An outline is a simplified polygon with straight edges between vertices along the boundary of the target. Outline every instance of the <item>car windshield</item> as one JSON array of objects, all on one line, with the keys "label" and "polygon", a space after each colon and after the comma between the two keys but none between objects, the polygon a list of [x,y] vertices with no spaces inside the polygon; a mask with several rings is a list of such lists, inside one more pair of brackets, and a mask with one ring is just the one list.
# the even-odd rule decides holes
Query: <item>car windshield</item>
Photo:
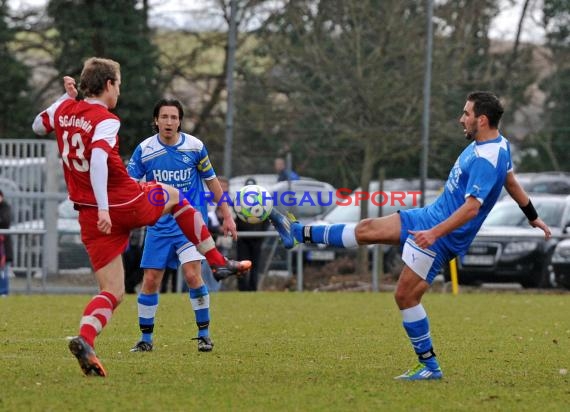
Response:
[{"label": "car windshield", "polygon": [[[500,202],[496,204],[489,214],[484,223],[485,226],[515,226],[522,227],[527,226],[527,220],[523,213],[520,209],[514,202],[509,200]],[[533,203],[540,217],[547,225],[560,228],[562,215],[564,211],[565,203],[562,199],[552,199],[534,199]]]}]

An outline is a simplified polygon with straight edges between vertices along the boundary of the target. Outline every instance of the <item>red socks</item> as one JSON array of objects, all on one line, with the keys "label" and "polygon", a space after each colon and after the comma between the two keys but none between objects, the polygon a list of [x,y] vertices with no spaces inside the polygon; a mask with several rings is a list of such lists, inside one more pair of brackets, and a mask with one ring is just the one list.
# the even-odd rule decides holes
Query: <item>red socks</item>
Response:
[{"label": "red socks", "polygon": [[94,341],[96,337],[102,330],[111,318],[113,311],[117,305],[117,299],[109,292],[104,291],[93,297],[84,310],[83,316],[80,322],[80,331],[79,333],[91,347],[94,347]]},{"label": "red socks", "polygon": [[185,198],[183,201],[173,207],[172,212],[174,218],[184,234],[196,247],[199,252],[205,256],[210,265],[225,265],[226,261],[224,256],[217,250],[213,239],[204,222],[200,212],[193,208]]}]

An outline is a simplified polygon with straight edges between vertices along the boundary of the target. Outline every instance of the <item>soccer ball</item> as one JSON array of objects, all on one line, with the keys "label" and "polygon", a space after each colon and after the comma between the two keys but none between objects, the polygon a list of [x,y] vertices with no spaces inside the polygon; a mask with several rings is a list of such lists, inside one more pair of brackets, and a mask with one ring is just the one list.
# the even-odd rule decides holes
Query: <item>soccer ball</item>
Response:
[{"label": "soccer ball", "polygon": [[266,189],[258,185],[248,185],[241,188],[236,194],[233,204],[234,209],[239,219],[247,223],[256,224],[254,223],[259,223],[267,219],[273,208],[273,201]]}]

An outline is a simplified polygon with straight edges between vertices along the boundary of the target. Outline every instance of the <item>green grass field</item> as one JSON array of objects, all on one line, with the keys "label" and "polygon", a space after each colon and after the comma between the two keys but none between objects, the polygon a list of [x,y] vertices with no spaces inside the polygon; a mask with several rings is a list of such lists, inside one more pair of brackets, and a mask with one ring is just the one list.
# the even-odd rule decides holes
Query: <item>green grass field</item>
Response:
[{"label": "green grass field", "polygon": [[194,318],[186,295],[162,294],[155,333],[155,352],[130,354],[129,350],[139,337],[135,296],[128,296],[98,340],[96,349],[109,374],[108,378],[84,377],[74,357],[68,352],[66,337],[76,334],[80,315],[89,296],[12,296],[0,300],[0,411],[62,411],[73,410],[174,411],[181,410],[226,411],[456,411],[460,410],[567,411],[570,405],[570,321],[570,295],[501,293],[452,295],[435,293],[426,294],[423,302],[430,316],[434,341],[445,376],[442,381],[416,382],[396,381],[392,378],[415,364],[415,357],[401,325],[400,315],[389,293],[224,293],[212,294],[212,337],[216,345],[212,353],[197,353]]}]

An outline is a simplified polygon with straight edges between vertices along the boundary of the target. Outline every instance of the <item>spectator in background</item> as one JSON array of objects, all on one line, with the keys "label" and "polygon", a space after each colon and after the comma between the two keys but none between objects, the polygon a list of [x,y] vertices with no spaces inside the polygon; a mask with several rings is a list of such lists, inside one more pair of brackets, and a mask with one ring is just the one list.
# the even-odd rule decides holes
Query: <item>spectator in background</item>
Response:
[{"label": "spectator in background", "polygon": [[299,180],[299,175],[292,170],[287,170],[286,163],[284,158],[276,158],[274,162],[274,168],[277,175],[277,182],[292,180]]},{"label": "spectator in background", "polygon": [[[261,263],[261,249],[264,237],[252,237],[240,236],[237,241],[237,257],[247,259],[252,262],[252,267],[248,275],[245,275],[237,279],[239,291],[257,291],[258,285],[258,281],[259,267]],[[245,222],[237,218],[236,223],[238,232],[257,231],[265,231],[269,226],[269,220],[254,224]],[[257,184],[254,178],[250,178],[246,180],[245,185],[253,185]]]},{"label": "spectator in background", "polygon": [[[13,253],[11,239],[10,235],[0,235],[3,237],[2,242],[2,247],[3,249],[1,254],[2,260],[0,267],[0,295],[7,295],[9,291],[9,283],[10,265],[13,260]],[[11,225],[12,215],[11,206],[5,201],[3,192],[0,189],[0,229],[9,229]]]}]

